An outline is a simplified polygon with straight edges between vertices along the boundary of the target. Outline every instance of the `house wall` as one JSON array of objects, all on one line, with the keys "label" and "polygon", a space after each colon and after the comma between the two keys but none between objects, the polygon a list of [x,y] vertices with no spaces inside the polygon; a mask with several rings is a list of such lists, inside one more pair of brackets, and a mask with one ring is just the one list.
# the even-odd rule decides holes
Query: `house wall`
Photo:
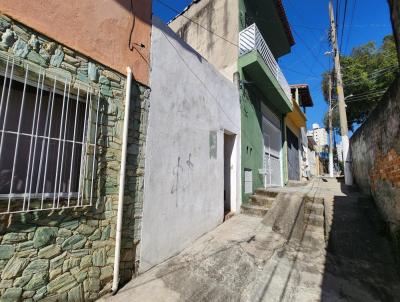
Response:
[{"label": "house wall", "polygon": [[351,138],[352,164],[354,179],[364,194],[371,194],[389,226],[397,252],[400,261],[400,118],[400,80],[398,77],[390,87],[383,97],[381,102],[371,114],[365,123],[355,132]]},{"label": "house wall", "polygon": [[[282,148],[280,154],[281,175],[283,182],[285,182],[287,171],[285,157],[286,159],[286,152],[285,135],[283,121],[283,115],[276,110],[269,99],[264,96],[259,89],[253,85],[249,84],[247,85],[243,85],[241,92],[241,113],[242,151],[242,160],[241,164],[242,168],[242,184],[244,189],[244,176],[245,170],[252,170],[253,190],[264,186],[264,176],[258,172],[263,168],[264,145],[262,127],[262,107],[266,107],[276,115],[277,115],[281,122],[281,126]],[[246,203],[253,192],[247,194],[243,188],[242,193],[242,201]]]},{"label": "house wall", "polygon": [[[151,0],[133,0],[133,13],[131,9],[131,0],[87,0],[83,1],[79,0],[55,0],[51,1],[43,0],[28,1],[20,0],[1,0],[0,5],[1,12],[47,36],[56,40],[68,47],[82,53],[96,61],[101,63],[125,75],[126,66],[130,66],[134,73],[134,79],[143,84],[148,85],[151,20]],[[129,38],[133,44],[133,49],[129,48]],[[135,44],[144,44],[143,48]]]},{"label": "house wall", "polygon": [[[71,90],[83,87],[93,90],[93,95],[101,94],[97,146],[97,170],[93,206],[88,207],[41,211],[13,214],[0,214],[0,294],[2,301],[37,301],[47,297],[52,301],[93,301],[110,291],[112,281],[114,258],[116,221],[119,183],[118,178],[120,169],[125,90],[126,83],[125,76],[100,64],[77,52],[5,16],[0,15],[0,36],[8,29],[14,33],[18,43],[18,48],[14,47],[15,38],[0,44],[0,71],[5,72],[5,57],[10,56],[10,63],[14,59],[16,68],[24,68],[29,65],[29,77],[36,77],[39,68],[46,73],[46,82],[57,75],[59,79],[71,79]],[[140,229],[143,188],[144,147],[147,111],[146,107],[149,90],[136,82],[132,82],[132,87],[126,182],[120,277],[122,283],[132,278],[134,271],[136,247],[140,239]],[[32,34],[37,35],[40,49],[48,49],[40,54],[27,43]],[[54,49],[62,49],[62,53],[54,53]],[[89,64],[91,73],[87,74]]]},{"label": "house wall", "polygon": [[[168,24],[185,42],[186,42],[215,67],[229,80],[233,81],[233,75],[237,70],[238,47],[239,27],[239,0],[203,0],[190,5],[190,9],[184,12],[183,16],[179,16]],[[187,19],[190,18],[193,22]]]},{"label": "house wall", "polygon": [[198,237],[214,228],[223,221],[224,199],[223,193],[224,183],[224,152],[223,147],[224,131],[237,135],[234,150],[235,158],[232,173],[236,172],[234,187],[237,199],[233,200],[234,208],[239,209],[240,183],[239,173],[240,169],[240,111],[238,90],[201,56],[158,19],[154,19],[152,35],[151,109],[150,107],[146,155],[145,184],[145,197],[143,219],[143,230],[140,263],[140,271],[144,271],[179,252]]},{"label": "house wall", "polygon": [[[285,117],[285,121],[286,127],[287,127],[293,132],[298,139],[299,152],[299,164],[300,180],[302,179],[303,170],[302,169],[302,164],[303,158],[301,150],[302,150],[302,144],[300,139],[301,137],[301,129],[295,125],[295,123],[287,116]],[[285,181],[288,182],[289,180],[289,176],[288,174],[287,176],[287,180]],[[289,169],[289,165],[287,162],[287,169]],[[288,162],[288,159],[286,155],[286,159]],[[287,171],[287,174],[289,173],[289,171]],[[287,149],[287,145],[286,143],[286,147]],[[288,152],[286,149],[286,153]]]}]

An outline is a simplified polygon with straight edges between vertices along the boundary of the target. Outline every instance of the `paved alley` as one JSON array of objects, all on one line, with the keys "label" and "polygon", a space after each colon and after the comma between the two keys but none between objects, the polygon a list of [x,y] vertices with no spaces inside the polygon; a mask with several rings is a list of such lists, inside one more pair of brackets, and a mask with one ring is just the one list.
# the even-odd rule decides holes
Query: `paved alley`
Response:
[{"label": "paved alley", "polygon": [[[178,255],[146,272],[123,287],[116,296],[105,298],[101,301],[345,301],[395,301],[400,295],[400,279],[396,269],[389,243],[384,235],[383,225],[372,203],[356,192],[344,189],[341,183],[331,179],[317,179],[308,186],[276,189],[282,192],[289,192],[293,195],[306,193],[316,199],[324,198],[325,210],[325,227],[317,227],[308,223],[298,225],[298,213],[294,216],[295,220],[282,216],[277,217],[271,225],[272,214],[268,213],[263,219],[244,215],[238,215],[199,239],[191,246]],[[291,198],[285,208],[284,215],[291,211],[291,203],[295,203],[297,198]],[[274,208],[280,208],[278,203],[269,211],[274,212]]]}]

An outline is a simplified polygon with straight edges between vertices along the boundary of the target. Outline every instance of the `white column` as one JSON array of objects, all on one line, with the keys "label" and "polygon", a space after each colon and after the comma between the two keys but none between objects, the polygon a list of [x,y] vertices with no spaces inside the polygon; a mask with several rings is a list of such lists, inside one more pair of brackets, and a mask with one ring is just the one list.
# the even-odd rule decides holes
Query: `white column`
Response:
[{"label": "white column", "polygon": [[348,135],[347,135],[340,137],[342,138],[343,150],[344,169],[345,179],[345,184],[348,185],[353,185],[353,179],[351,167],[351,155],[349,145],[349,139]]}]

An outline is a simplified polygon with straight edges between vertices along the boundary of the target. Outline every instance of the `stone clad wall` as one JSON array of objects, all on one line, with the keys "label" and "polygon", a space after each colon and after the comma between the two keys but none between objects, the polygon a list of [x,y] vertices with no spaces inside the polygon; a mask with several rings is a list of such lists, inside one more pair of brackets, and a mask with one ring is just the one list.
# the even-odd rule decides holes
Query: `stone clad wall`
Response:
[{"label": "stone clad wall", "polygon": [[[93,301],[110,290],[113,273],[115,242],[115,235],[124,109],[124,96],[126,81],[124,76],[107,68],[72,50],[63,46],[0,14],[0,70],[4,71],[4,58],[8,55],[13,56],[16,66],[27,64],[70,79],[73,87],[84,85],[91,87],[93,91],[101,93],[99,130],[98,137],[97,174],[95,201],[92,207],[0,215],[0,301],[81,301]],[[132,83],[131,107],[125,196],[121,264],[121,279],[123,283],[134,275],[136,250],[140,239],[140,232],[143,186],[144,155],[145,133],[147,117],[147,102],[149,89],[136,83]]]},{"label": "stone clad wall", "polygon": [[400,261],[400,117],[400,78],[398,77],[390,87],[377,107],[370,115],[368,119],[353,135],[351,139],[351,145],[353,172],[356,183],[365,194],[371,194],[389,226],[393,238],[393,242],[397,251],[398,258]]}]

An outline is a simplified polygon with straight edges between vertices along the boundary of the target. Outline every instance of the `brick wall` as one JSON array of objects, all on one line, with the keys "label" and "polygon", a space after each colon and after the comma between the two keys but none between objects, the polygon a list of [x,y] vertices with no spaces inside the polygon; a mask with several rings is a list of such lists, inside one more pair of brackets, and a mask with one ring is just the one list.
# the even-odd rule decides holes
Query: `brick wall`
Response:
[{"label": "brick wall", "polygon": [[370,115],[368,119],[353,135],[351,139],[352,164],[355,181],[363,193],[372,195],[377,205],[388,225],[393,238],[393,243],[400,261],[400,117],[400,78],[398,77],[390,87],[377,107]]}]

